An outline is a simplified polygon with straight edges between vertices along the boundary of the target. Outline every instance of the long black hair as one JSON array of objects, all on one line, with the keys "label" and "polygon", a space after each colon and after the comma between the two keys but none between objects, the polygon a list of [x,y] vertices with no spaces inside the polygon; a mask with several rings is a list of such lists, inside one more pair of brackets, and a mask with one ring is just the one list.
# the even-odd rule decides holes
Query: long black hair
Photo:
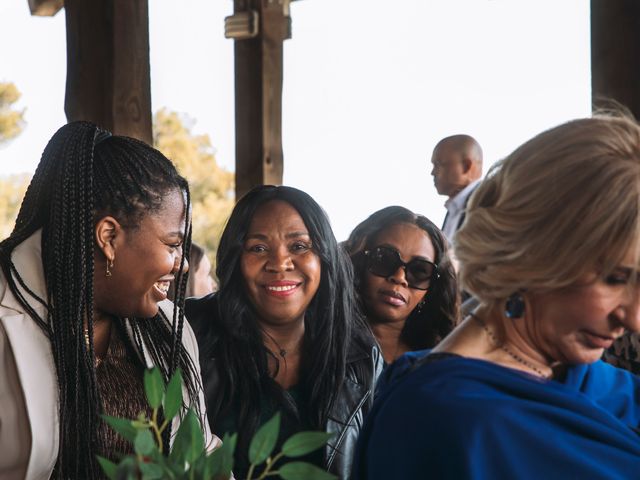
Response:
[{"label": "long black hair", "polygon": [[400,340],[413,350],[433,347],[449,333],[458,322],[460,301],[455,271],[449,257],[446,239],[438,227],[426,217],[415,213],[401,206],[390,206],[375,212],[357,226],[342,245],[353,261],[355,276],[355,286],[360,298],[362,310],[366,313],[368,308],[361,299],[367,273],[366,250],[377,247],[373,243],[377,235],[391,226],[404,223],[414,225],[426,232],[432,242],[435,252],[434,263],[438,264],[439,278],[430,287],[424,305],[415,308],[408,317],[401,334]]},{"label": "long black hair", "polygon": [[[99,451],[97,434],[102,408],[97,386],[93,349],[94,249],[94,224],[101,216],[112,215],[128,228],[136,228],[144,216],[160,210],[165,194],[177,189],[186,195],[188,212],[188,183],[177,172],[173,164],[158,151],[135,139],[112,135],[87,122],[74,122],[60,128],[47,145],[23,200],[14,229],[9,237],[0,243],[0,266],[12,293],[51,341],[59,388],[60,440],[54,478],[93,478],[97,469],[96,456]],[[182,344],[184,294],[187,276],[182,274],[184,257],[176,280],[179,286],[172,322],[160,311],[154,319],[118,319],[122,323],[128,320],[133,337],[126,339],[141,351],[143,344],[166,380],[178,366],[182,369],[191,403],[196,406],[198,382],[193,366]],[[21,243],[42,228],[42,261],[48,298],[40,298],[26,285],[12,261],[12,252]],[[186,215],[186,237],[183,251],[189,252],[190,234],[189,215]],[[41,317],[31,305],[35,300],[46,307],[46,316]],[[84,321],[87,325],[89,342],[84,337]]]},{"label": "long black hair", "polygon": [[[202,339],[203,349],[214,348],[220,379],[219,395],[208,403],[208,415],[213,425],[235,406],[240,405],[238,413],[239,441],[240,450],[246,447],[260,420],[261,396],[279,402],[279,407],[286,409],[291,407],[284,399],[283,390],[270,375],[268,367],[269,350],[265,347],[258,320],[259,312],[255,312],[247,295],[240,262],[249,225],[257,209],[269,201],[279,200],[288,203],[299,213],[309,232],[313,250],[321,260],[321,278],[319,287],[304,315],[305,329],[301,362],[300,383],[308,408],[310,426],[315,429],[324,429],[331,409],[344,380],[349,346],[353,341],[370,351],[374,341],[357,310],[350,261],[339,247],[325,212],[308,194],[292,187],[282,186],[258,186],[241,198],[233,210],[221,238],[217,253],[217,275],[219,280],[218,303],[219,326],[218,341],[215,346]],[[210,355],[205,349],[200,358]]]}]

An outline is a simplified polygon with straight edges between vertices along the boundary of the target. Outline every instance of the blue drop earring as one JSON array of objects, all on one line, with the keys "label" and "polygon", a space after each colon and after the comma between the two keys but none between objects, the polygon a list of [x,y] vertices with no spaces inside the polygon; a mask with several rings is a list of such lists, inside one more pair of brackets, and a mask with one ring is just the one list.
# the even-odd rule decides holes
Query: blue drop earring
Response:
[{"label": "blue drop earring", "polygon": [[523,296],[519,293],[513,293],[507,300],[505,304],[505,309],[504,313],[506,317],[512,319],[519,318],[523,317],[525,308],[525,304]]}]

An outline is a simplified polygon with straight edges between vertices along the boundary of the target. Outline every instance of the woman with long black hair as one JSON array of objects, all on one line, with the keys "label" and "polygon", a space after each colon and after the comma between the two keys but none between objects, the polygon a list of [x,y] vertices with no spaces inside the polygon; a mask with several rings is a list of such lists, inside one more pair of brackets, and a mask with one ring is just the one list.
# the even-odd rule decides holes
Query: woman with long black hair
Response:
[{"label": "woman with long black hair", "polygon": [[459,296],[455,271],[451,262],[445,237],[435,224],[425,217],[400,206],[390,206],[375,212],[357,226],[343,245],[353,262],[355,273],[355,285],[363,311],[381,347],[385,362],[389,364],[405,352],[432,348],[452,330],[458,321],[459,309]]},{"label": "woman with long black hair", "polygon": [[292,187],[260,186],[249,192],[236,205],[222,235],[217,254],[218,293],[199,299],[188,299],[186,306],[187,317],[194,327],[200,348],[208,415],[214,433],[239,432],[234,471],[239,478],[244,478],[248,468],[248,445],[253,433],[278,410],[283,414],[279,443],[299,430],[323,430],[335,434],[325,450],[309,460],[343,478],[348,478],[355,444],[363,419],[371,404],[375,382],[382,366],[382,360],[374,340],[357,311],[351,266],[348,258],[338,246],[325,213],[309,195]]},{"label": "woman with long black hair", "polygon": [[[185,380],[184,406],[191,405],[201,414],[209,443],[213,443],[204,414],[197,359],[197,346],[190,327],[184,323],[182,310],[188,265],[183,251],[190,251],[189,189],[187,183],[163,154],[135,139],[110,134],[87,122],[75,122],[62,127],[49,142],[24,198],[13,232],[0,245],[0,404],[0,478],[75,478],[90,479],[103,477],[95,455],[116,459],[119,453],[131,453],[131,448],[100,419],[100,414],[131,418],[148,409],[143,386],[144,367],[158,366],[166,380],[179,367]],[[178,285],[175,305],[165,299],[169,285],[174,279]],[[169,443],[170,428],[163,439]]]}]

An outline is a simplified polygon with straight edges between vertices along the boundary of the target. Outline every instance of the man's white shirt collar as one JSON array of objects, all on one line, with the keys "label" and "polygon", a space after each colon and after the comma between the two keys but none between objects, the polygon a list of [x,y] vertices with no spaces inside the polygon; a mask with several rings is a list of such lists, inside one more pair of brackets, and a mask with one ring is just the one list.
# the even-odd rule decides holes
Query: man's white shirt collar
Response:
[{"label": "man's white shirt collar", "polygon": [[480,183],[481,179],[477,179],[471,183],[461,190],[458,194],[453,197],[448,199],[445,203],[445,207],[450,214],[454,214],[459,211],[463,210],[468,197],[476,187]]},{"label": "man's white shirt collar", "polygon": [[447,210],[447,215],[445,223],[442,230],[446,238],[451,242],[454,236],[461,219],[468,198],[481,180],[479,179],[468,185],[455,196],[449,199],[444,203]]}]

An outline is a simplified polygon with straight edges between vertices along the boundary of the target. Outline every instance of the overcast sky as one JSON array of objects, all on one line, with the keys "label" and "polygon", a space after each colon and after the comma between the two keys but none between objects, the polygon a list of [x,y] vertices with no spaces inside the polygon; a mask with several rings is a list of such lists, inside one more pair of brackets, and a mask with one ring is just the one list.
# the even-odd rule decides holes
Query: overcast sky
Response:
[{"label": "overcast sky", "polygon": [[[484,150],[486,166],[504,156],[535,133],[564,121],[590,114],[589,0],[304,0],[292,3],[293,38],[285,42],[283,112],[284,182],[309,192],[329,213],[338,239],[344,239],[357,223],[375,210],[391,204],[403,205],[441,224],[444,198],[436,195],[428,164],[433,147],[442,136],[465,132],[477,138]],[[232,0],[149,0],[152,102],[154,111],[163,106],[188,115],[195,121],[194,132],[209,134],[221,165],[234,169],[233,42],[223,37],[223,18],[232,13]],[[26,0],[3,0],[0,9],[0,81],[14,81],[23,93],[20,106],[26,108],[27,127],[20,137],[0,150],[0,175],[33,170],[49,137],[66,121],[63,110],[66,67],[64,11],[52,18],[30,17]]]}]

